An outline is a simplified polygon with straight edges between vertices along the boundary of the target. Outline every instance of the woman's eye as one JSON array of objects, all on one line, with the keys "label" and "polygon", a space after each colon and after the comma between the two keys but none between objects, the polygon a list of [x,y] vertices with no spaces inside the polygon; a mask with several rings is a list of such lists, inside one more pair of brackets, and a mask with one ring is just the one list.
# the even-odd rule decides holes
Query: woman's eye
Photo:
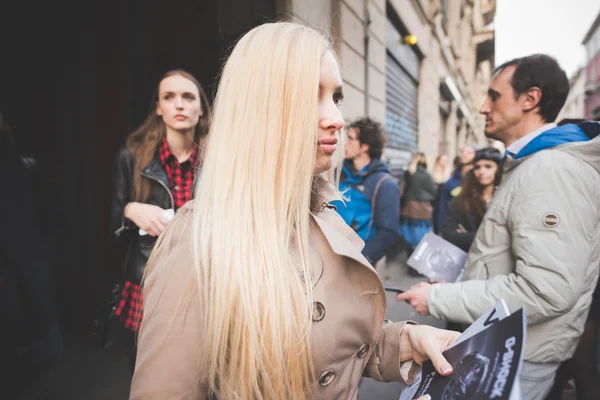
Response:
[{"label": "woman's eye", "polygon": [[344,95],[341,93],[336,93],[338,94],[334,94],[333,99],[335,104],[338,105],[343,102],[344,98]]},{"label": "woman's eye", "polygon": [[173,98],[173,94],[169,94],[171,93],[167,94],[164,96],[165,101],[166,100],[170,100],[169,99]]}]

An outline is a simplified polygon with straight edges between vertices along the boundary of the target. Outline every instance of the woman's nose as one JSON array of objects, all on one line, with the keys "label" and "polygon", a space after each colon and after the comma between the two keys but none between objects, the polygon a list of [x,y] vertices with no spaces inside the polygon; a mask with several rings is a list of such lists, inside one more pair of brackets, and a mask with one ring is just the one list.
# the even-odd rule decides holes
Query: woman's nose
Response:
[{"label": "woman's nose", "polygon": [[345,124],[345,122],[337,106],[330,114],[321,120],[321,128],[324,130],[332,131],[332,132],[341,130]]},{"label": "woman's nose", "polygon": [[183,100],[180,96],[176,97],[175,106],[179,109],[183,108]]}]

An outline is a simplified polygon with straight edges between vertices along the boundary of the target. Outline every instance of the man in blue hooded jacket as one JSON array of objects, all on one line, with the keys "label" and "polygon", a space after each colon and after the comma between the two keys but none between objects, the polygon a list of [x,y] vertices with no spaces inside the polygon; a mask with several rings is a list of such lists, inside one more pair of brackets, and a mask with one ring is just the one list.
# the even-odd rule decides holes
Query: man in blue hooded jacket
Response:
[{"label": "man in blue hooded jacket", "polygon": [[374,266],[398,242],[400,229],[399,221],[400,203],[399,187],[396,180],[391,176],[390,171],[386,164],[380,160],[385,144],[385,135],[381,124],[376,122],[369,118],[362,118],[350,124],[348,128],[345,158],[341,174],[340,187],[346,202],[335,202],[338,212],[348,225],[352,227],[365,242],[362,253]]},{"label": "man in blue hooded jacket", "polygon": [[501,183],[490,204],[471,247],[461,282],[437,284],[422,283],[397,296],[398,300],[408,301],[420,313],[460,323],[472,323],[500,298],[505,300],[511,312],[524,308],[527,315],[527,332],[524,361],[520,371],[519,382],[523,399],[544,400],[550,390],[559,364],[573,355],[584,327],[599,273],[600,257],[600,139],[599,123],[569,124],[557,126],[553,123],[565,102],[569,89],[566,75],[553,58],[540,53],[506,62],[496,70],[485,101],[480,111],[486,118],[486,136],[503,142],[507,148]]}]

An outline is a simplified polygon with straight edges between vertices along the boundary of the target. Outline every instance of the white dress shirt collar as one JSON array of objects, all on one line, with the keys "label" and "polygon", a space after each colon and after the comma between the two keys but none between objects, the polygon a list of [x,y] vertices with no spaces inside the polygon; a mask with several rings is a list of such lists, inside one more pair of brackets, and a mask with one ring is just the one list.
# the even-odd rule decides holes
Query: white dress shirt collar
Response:
[{"label": "white dress shirt collar", "polygon": [[536,130],[522,137],[516,141],[511,144],[507,149],[507,153],[514,157],[516,155],[524,148],[534,139],[543,133],[557,126],[555,123],[549,123],[544,125]]}]

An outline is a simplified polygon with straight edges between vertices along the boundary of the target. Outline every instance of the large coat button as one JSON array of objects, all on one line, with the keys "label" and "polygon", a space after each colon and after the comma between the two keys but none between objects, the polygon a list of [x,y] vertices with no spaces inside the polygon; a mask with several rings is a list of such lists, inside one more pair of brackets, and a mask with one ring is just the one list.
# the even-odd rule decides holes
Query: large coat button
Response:
[{"label": "large coat button", "polygon": [[370,347],[368,344],[365,344],[361,346],[357,353],[357,357],[362,359],[363,358],[368,354]]},{"label": "large coat button", "polygon": [[319,380],[319,384],[324,387],[328,385],[334,380],[336,375],[335,374],[333,370],[327,370],[320,376]]},{"label": "large coat button", "polygon": [[322,303],[318,302],[314,302],[313,305],[313,312],[312,317],[313,321],[318,322],[322,320],[324,318],[325,314],[325,309]]}]

